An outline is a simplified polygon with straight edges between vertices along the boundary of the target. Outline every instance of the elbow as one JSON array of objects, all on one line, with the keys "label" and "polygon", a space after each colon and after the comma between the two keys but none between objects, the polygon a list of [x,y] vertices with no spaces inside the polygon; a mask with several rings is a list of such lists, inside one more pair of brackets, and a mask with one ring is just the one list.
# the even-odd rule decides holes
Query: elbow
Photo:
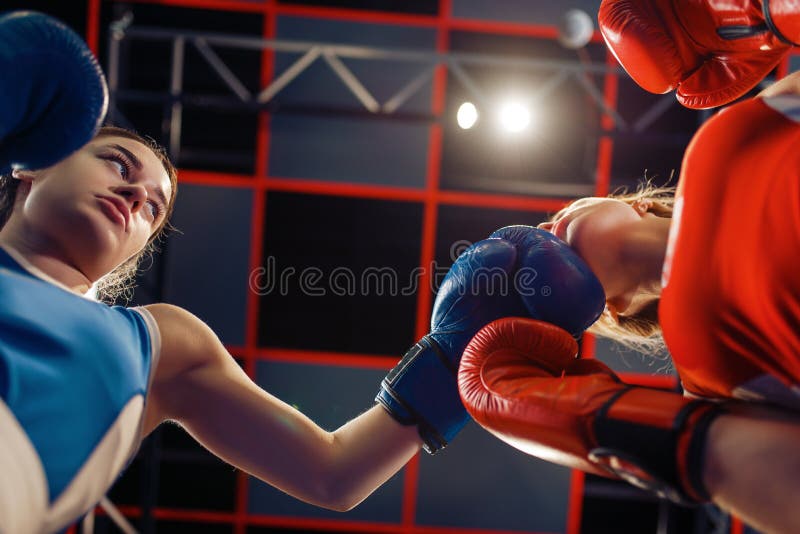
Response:
[{"label": "elbow", "polygon": [[337,512],[348,512],[357,506],[358,502],[351,502],[343,501],[339,502],[332,502],[329,506],[324,506],[329,510]]},{"label": "elbow", "polygon": [[357,506],[363,499],[357,499],[349,498],[345,495],[333,493],[321,492],[316,495],[301,499],[311,504],[331,511],[340,512],[348,512]]},{"label": "elbow", "polygon": [[263,482],[279,489],[288,495],[313,506],[337,512],[348,512],[357,506],[367,496],[357,497],[345,487],[334,483],[332,479],[319,472],[314,473],[306,473],[304,479],[307,483],[299,484],[281,484],[267,478],[258,477]]},{"label": "elbow", "polygon": [[335,453],[335,448],[331,447],[330,454],[322,454],[317,458],[320,462],[312,472],[307,473],[307,480],[313,480],[314,484],[306,489],[307,501],[317,506],[336,512],[348,512],[362,502],[370,493],[359,480],[358,470],[353,468],[348,462],[341,462]]},{"label": "elbow", "polygon": [[347,476],[341,477],[332,476],[328,479],[326,483],[320,485],[317,501],[318,505],[332,511],[341,512],[347,512],[353,509],[365,499],[366,495],[357,494]]}]

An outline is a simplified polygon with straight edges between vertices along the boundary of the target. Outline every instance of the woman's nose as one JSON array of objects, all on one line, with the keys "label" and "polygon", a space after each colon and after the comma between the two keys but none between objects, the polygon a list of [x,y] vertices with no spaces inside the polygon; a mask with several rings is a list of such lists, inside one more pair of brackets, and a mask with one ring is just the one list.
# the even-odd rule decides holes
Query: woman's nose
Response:
[{"label": "woman's nose", "polygon": [[145,188],[137,184],[129,184],[122,186],[118,189],[117,193],[123,196],[128,203],[132,212],[135,212],[143,206],[146,200],[147,196]]},{"label": "woman's nose", "polygon": [[546,221],[548,222],[544,222],[537,225],[537,228],[540,229],[547,231],[551,230],[554,224],[552,221]]}]

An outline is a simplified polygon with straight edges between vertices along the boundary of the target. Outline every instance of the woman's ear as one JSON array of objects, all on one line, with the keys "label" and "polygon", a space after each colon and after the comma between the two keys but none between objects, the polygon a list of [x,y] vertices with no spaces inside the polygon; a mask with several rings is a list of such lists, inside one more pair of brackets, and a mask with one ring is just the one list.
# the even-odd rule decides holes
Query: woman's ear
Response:
[{"label": "woman's ear", "polygon": [[30,183],[33,181],[37,173],[35,171],[20,169],[14,169],[10,175],[15,179]]},{"label": "woman's ear", "polygon": [[32,187],[33,182],[37,175],[36,171],[13,169],[11,175],[12,178],[19,181],[16,189],[15,204],[22,202],[26,199]]},{"label": "woman's ear", "polygon": [[612,319],[615,323],[619,324],[618,313],[617,308],[612,303],[607,301],[604,313]]},{"label": "woman's ear", "polygon": [[651,209],[653,205],[653,201],[650,199],[640,199],[634,202],[633,207],[637,212],[641,217]]}]

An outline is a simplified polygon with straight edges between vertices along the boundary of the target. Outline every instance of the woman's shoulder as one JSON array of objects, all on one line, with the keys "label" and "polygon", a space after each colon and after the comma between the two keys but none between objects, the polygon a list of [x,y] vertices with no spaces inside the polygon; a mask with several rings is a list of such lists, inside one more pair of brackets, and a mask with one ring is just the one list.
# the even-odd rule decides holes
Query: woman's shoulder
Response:
[{"label": "woman's shoulder", "polygon": [[156,303],[141,306],[141,308],[150,313],[158,323],[160,327],[163,325],[169,327],[180,325],[186,325],[196,321],[201,321],[196,316],[187,310],[176,305],[165,303]]},{"label": "woman's shoulder", "polygon": [[193,390],[198,382],[212,380],[224,375],[224,370],[232,365],[236,366],[227,350],[212,329],[198,317],[186,309],[170,304],[160,303],[142,307],[151,314],[160,332],[162,341],[161,356],[155,371],[153,383],[149,397],[150,412],[148,416],[148,429],[166,419],[180,419],[197,407],[185,405],[184,399],[191,397],[186,393]]},{"label": "woman's shoulder", "polygon": [[154,319],[160,331],[162,339],[189,346],[198,346],[205,345],[211,340],[218,340],[217,336],[209,326],[201,319],[189,311],[176,305],[163,303],[142,306]]},{"label": "woman's shoulder", "polygon": [[210,363],[222,355],[227,355],[227,352],[217,336],[209,326],[201,319],[189,311],[176,305],[164,303],[158,303],[141,307],[151,314],[159,330],[161,339],[161,361],[158,372],[170,375],[181,373],[187,369]]}]

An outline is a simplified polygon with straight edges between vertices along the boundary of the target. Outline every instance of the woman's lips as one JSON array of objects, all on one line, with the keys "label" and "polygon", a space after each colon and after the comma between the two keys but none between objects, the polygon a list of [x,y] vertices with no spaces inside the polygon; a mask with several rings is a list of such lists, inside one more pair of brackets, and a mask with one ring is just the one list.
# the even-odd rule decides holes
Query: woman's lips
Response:
[{"label": "woman's lips", "polygon": [[119,224],[125,229],[127,229],[127,217],[126,215],[116,202],[111,200],[106,197],[98,196],[99,202],[102,209],[107,216]]}]

